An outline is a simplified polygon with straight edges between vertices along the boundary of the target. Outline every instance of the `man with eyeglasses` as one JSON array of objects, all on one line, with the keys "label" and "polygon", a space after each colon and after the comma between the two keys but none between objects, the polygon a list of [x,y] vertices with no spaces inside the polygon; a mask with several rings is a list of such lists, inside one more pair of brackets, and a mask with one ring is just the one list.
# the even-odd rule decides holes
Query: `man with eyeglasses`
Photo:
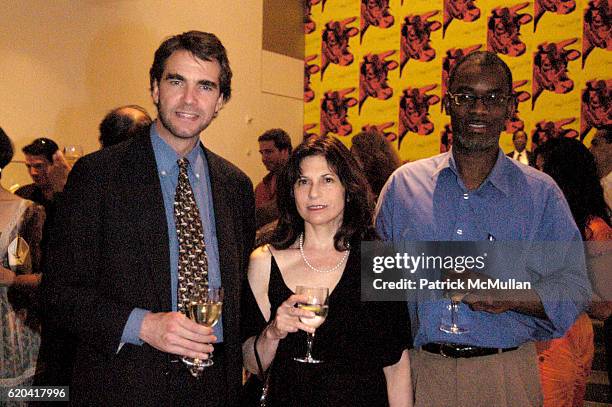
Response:
[{"label": "man with eyeglasses", "polygon": [[[580,241],[580,235],[561,191],[549,177],[506,156],[499,147],[500,134],[517,106],[512,94],[512,74],[507,65],[492,52],[473,52],[459,61],[450,75],[448,92],[445,96],[445,110],[450,117],[453,131],[453,146],[449,152],[405,165],[391,176],[381,193],[376,212],[376,227],[383,239],[394,241],[474,241],[527,242],[529,247],[538,242],[562,242],[570,254],[556,253],[545,261],[540,257],[522,253],[499,268],[486,270],[493,277],[531,282],[531,289],[470,290],[459,305],[460,325],[466,328],[465,332],[442,330],[440,323],[450,318],[449,301],[439,289],[422,292],[408,304],[415,347],[410,354],[415,406],[495,406],[503,402],[505,406],[541,406],[542,398],[534,341],[562,336],[583,309],[590,296],[590,288],[584,267],[584,256],[571,243]],[[458,279],[489,277],[484,274],[465,272]]]}]

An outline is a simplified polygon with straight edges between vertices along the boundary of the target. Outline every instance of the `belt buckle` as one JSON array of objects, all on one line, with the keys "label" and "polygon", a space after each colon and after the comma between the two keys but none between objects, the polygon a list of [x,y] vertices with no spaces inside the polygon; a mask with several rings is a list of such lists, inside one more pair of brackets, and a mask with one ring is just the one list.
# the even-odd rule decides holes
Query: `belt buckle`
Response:
[{"label": "belt buckle", "polygon": [[450,344],[444,343],[440,343],[440,347],[439,352],[441,356],[448,358],[456,358],[461,357],[460,354],[460,349],[458,349],[454,346]]}]

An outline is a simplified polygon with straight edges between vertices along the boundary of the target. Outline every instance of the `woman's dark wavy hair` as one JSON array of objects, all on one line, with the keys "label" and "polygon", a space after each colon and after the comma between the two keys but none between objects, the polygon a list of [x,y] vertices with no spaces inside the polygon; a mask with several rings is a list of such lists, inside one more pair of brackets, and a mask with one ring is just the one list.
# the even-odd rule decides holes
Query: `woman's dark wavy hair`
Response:
[{"label": "woman's dark wavy hair", "polygon": [[272,246],[277,249],[285,249],[291,246],[304,230],[304,221],[298,212],[295,202],[293,188],[301,174],[300,166],[305,157],[316,156],[322,156],[326,159],[329,166],[337,175],[345,189],[345,205],[342,224],[334,237],[334,244],[337,251],[346,251],[350,243],[356,244],[360,240],[373,240],[377,237],[373,224],[373,213],[374,207],[369,186],[359,166],[346,146],[336,138],[328,136],[318,136],[304,141],[295,149],[277,179],[277,203],[280,217],[275,231],[271,241]]},{"label": "woman's dark wavy hair", "polygon": [[378,133],[372,132],[361,132],[353,137],[351,152],[356,154],[363,167],[364,173],[375,196],[378,197],[383,187],[392,173],[401,166],[401,160],[391,144],[385,137]]},{"label": "woman's dark wavy hair", "polygon": [[14,151],[12,143],[10,139],[1,127],[0,130],[0,171],[10,163],[13,157]]},{"label": "woman's dark wavy hair", "polygon": [[607,211],[607,206],[604,199],[603,190],[598,178],[596,166],[593,156],[584,144],[577,140],[566,138],[556,138],[549,140],[535,150],[535,154],[543,157],[544,161],[543,170],[554,179],[565,195],[575,221],[584,239],[586,228],[590,219],[594,216],[598,216],[608,222]]}]

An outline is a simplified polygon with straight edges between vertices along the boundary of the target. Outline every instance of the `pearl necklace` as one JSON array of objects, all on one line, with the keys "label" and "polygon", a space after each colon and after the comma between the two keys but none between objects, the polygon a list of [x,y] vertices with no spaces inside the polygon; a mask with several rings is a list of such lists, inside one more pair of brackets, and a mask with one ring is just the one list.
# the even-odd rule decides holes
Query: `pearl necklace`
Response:
[{"label": "pearl necklace", "polygon": [[340,266],[344,263],[348,256],[350,251],[350,245],[347,245],[349,249],[345,251],[345,253],[339,263],[333,267],[327,270],[322,270],[318,269],[311,265],[305,256],[303,246],[304,235],[302,232],[299,237],[299,247],[301,256],[306,265],[312,270],[319,273],[328,273],[333,272],[340,268]]}]

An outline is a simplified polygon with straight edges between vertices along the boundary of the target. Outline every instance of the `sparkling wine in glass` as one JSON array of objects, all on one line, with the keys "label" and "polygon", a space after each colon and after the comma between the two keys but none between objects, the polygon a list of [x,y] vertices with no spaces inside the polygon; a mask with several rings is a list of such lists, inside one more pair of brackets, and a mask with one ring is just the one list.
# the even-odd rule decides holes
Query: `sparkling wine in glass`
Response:
[{"label": "sparkling wine in glass", "polygon": [[[210,288],[206,290],[203,290],[201,294],[198,298],[194,298],[187,306],[187,316],[196,323],[212,328],[217,324],[222,314],[223,292],[223,288]],[[181,359],[189,368],[191,374],[195,377],[199,377],[204,368],[214,364],[211,353],[206,361],[196,358],[182,357]]]},{"label": "sparkling wine in glass", "polygon": [[72,165],[81,157],[83,156],[83,150],[82,146],[78,145],[66,145],[63,150],[64,156],[68,163]]},{"label": "sparkling wine in glass", "polygon": [[[327,316],[329,307],[328,305],[329,293],[329,288],[298,286],[296,290],[296,294],[301,295],[306,295],[308,298],[307,302],[298,304],[298,307],[315,313],[314,318],[300,317],[301,322],[316,329],[324,322]],[[297,357],[293,360],[304,363],[321,363],[324,361],[312,358],[312,346],[315,334],[316,333],[307,333],[307,351],[305,357]]]}]

